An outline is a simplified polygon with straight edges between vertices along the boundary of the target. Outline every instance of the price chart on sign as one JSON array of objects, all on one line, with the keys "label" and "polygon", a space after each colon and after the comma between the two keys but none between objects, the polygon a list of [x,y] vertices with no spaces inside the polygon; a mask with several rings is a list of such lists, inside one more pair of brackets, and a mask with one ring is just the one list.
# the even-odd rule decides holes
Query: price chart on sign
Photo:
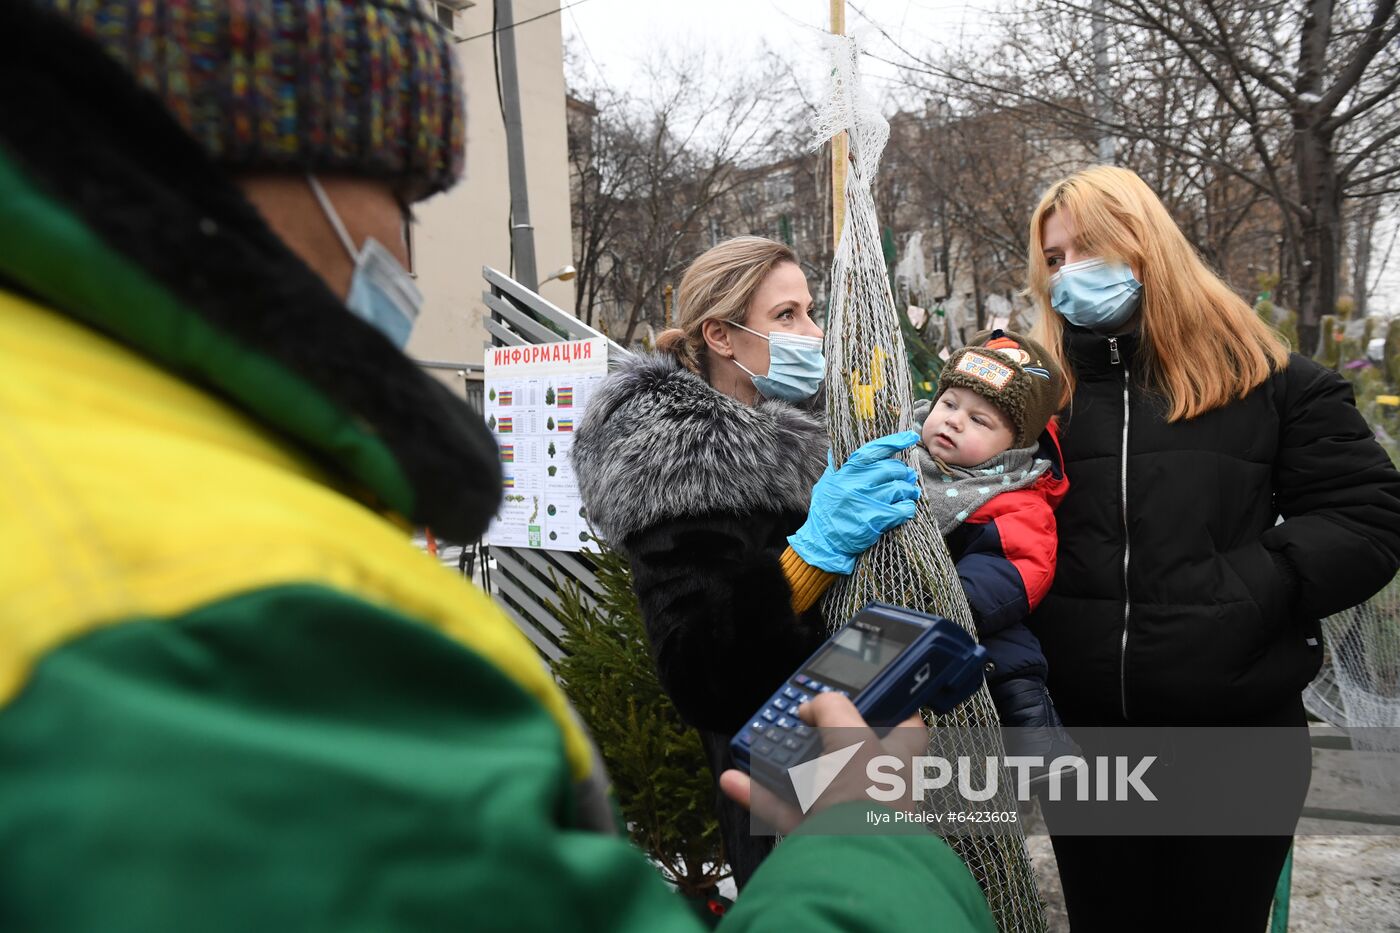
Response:
[{"label": "price chart on sign", "polygon": [[499,447],[505,486],[502,505],[486,536],[490,545],[569,551],[595,550],[570,459],[574,433],[582,419],[591,394],[607,375],[607,342],[602,338],[566,342],[487,349],[485,364],[485,415]]}]

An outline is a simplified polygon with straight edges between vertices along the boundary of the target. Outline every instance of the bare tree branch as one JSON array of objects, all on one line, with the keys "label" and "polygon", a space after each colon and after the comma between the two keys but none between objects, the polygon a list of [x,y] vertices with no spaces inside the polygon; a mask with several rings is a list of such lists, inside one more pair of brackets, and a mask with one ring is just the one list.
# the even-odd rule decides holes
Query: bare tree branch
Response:
[{"label": "bare tree branch", "polygon": [[1389,28],[1385,27],[1386,21],[1394,17],[1396,0],[1378,0],[1364,39],[1356,49],[1352,59],[1341,71],[1332,86],[1322,99],[1318,109],[1325,113],[1331,113],[1358,82],[1373,59],[1384,47],[1400,33],[1400,22],[1393,23]]}]

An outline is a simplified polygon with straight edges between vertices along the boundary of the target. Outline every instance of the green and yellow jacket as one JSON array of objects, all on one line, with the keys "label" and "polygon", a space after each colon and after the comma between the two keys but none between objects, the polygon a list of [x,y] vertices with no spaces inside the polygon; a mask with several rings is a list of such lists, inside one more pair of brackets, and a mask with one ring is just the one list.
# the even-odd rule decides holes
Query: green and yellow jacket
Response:
[{"label": "green and yellow jacket", "polygon": [[[687,931],[698,923],[616,831],[596,753],[534,649],[489,599],[412,547],[405,528],[426,523],[458,541],[477,536],[494,510],[500,487],[495,448],[477,417],[354,316],[271,233],[230,182],[122,70],[53,22],[0,3],[0,931],[486,930]],[[767,865],[726,922],[741,930],[804,922],[805,930],[911,928],[939,916],[945,929],[986,929],[987,910],[971,877],[941,841],[925,836],[895,838],[794,837]]]}]

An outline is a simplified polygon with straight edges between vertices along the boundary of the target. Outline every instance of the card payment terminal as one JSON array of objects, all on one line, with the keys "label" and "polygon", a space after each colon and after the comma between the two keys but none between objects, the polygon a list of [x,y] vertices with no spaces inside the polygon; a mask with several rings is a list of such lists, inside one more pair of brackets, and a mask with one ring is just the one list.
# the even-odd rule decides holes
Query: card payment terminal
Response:
[{"label": "card payment terminal", "polygon": [[820,736],[796,716],[798,707],[820,693],[837,691],[849,697],[868,724],[881,736],[919,709],[926,707],[940,713],[947,713],[974,693],[982,683],[986,651],[961,626],[943,617],[871,601],[840,629],[785,682],[729,743],[736,766],[757,777],[783,775],[789,767],[814,757],[820,750]]}]

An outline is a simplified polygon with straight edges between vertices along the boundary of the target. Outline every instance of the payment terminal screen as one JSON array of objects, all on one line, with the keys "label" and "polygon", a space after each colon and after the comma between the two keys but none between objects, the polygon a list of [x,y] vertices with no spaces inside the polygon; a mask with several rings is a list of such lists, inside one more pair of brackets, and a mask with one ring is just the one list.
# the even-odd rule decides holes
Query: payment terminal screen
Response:
[{"label": "payment terminal screen", "polygon": [[860,691],[907,646],[908,641],[891,638],[889,633],[872,626],[867,628],[853,624],[842,630],[819,656],[806,668],[806,672],[820,681],[830,682],[854,692]]}]

